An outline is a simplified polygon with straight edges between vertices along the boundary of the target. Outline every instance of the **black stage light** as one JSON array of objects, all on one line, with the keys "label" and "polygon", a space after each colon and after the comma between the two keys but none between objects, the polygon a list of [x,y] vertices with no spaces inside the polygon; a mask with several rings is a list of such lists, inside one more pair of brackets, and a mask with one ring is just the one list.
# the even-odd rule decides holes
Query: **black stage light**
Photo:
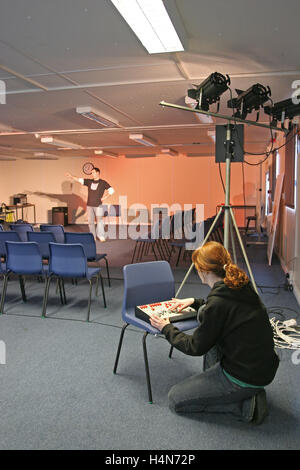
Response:
[{"label": "black stage light", "polygon": [[221,94],[225,92],[230,84],[230,79],[228,75],[225,76],[217,72],[213,73],[199,85],[192,89],[188,89],[188,96],[198,102],[196,108],[197,109],[201,109],[205,111],[208,111],[211,104],[218,102],[218,109],[219,107],[219,102]]},{"label": "black stage light", "polygon": [[[290,121],[295,117],[300,115],[300,104],[294,104],[291,98],[274,104],[273,107],[269,106],[265,106],[264,109],[265,113],[272,117],[271,126],[276,126],[278,121],[280,121],[283,127],[285,119],[289,119]],[[291,121],[289,126],[291,126]]]},{"label": "black stage light", "polygon": [[233,116],[243,119],[250,113],[254,110],[258,111],[256,120],[258,120],[260,107],[268,100],[271,95],[271,91],[269,87],[265,87],[258,83],[249,88],[248,90],[244,91],[237,89],[236,90],[238,97],[232,99],[228,101],[227,106],[236,110]]}]

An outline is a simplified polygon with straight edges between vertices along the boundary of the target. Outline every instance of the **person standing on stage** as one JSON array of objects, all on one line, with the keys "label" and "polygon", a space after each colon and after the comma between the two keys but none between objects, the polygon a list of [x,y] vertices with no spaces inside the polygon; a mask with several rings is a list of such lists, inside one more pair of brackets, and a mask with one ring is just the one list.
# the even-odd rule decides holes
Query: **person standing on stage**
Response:
[{"label": "person standing on stage", "polygon": [[[88,187],[88,191],[87,210],[89,229],[91,233],[93,233],[95,239],[98,238],[101,242],[105,242],[105,235],[103,221],[102,219],[104,214],[102,203],[105,199],[114,193],[114,190],[107,181],[100,179],[100,172],[99,168],[93,168],[91,174],[93,179],[89,179],[79,178],[74,176],[69,173],[66,174],[68,177]],[[96,220],[96,228],[95,225],[95,218]]]}]

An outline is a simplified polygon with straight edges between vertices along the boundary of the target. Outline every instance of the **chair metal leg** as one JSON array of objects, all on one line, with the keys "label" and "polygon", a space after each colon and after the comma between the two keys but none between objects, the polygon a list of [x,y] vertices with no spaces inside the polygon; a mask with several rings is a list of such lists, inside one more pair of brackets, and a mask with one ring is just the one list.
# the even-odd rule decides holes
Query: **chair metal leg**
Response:
[{"label": "chair metal leg", "polygon": [[170,263],[170,262],[174,248],[173,245],[170,251],[168,262]]},{"label": "chair metal leg", "polygon": [[90,317],[91,300],[92,288],[92,280],[88,280],[90,286],[89,289],[88,307],[87,314],[87,320],[89,323]]},{"label": "chair metal leg", "polygon": [[64,304],[64,300],[63,296],[62,289],[61,279],[59,277],[57,280],[57,289],[58,287],[61,303],[63,306]]},{"label": "chair metal leg", "polygon": [[133,264],[136,251],[138,243],[138,240],[136,240],[136,241],[133,254],[131,261],[131,264]]},{"label": "chair metal leg", "polygon": [[49,290],[51,279],[51,277],[48,277],[46,280],[45,290],[43,304],[42,313],[42,317],[46,317],[46,311],[48,299]]},{"label": "chair metal leg", "polygon": [[[64,279],[62,278],[59,280],[61,281],[62,291],[64,304],[67,304],[66,294],[65,292]],[[77,285],[77,279],[75,280],[76,282]]]},{"label": "chair metal leg", "polygon": [[125,323],[122,328],[121,332],[118,346],[117,353],[113,370],[113,373],[116,374],[119,358],[120,353],[122,345],[124,335],[125,331],[125,329],[130,325],[127,323]]},{"label": "chair metal leg", "polygon": [[103,259],[105,259],[106,267],[108,282],[109,288],[111,285],[110,276],[108,262],[106,257]]},{"label": "chair metal leg", "polygon": [[105,293],[104,288],[103,279],[101,275],[101,273],[99,273],[100,282],[101,282],[102,293],[103,297],[104,305],[105,309],[107,307]]},{"label": "chair metal leg", "polygon": [[25,290],[23,275],[22,277],[20,274],[19,279],[20,286],[22,297],[22,299],[25,303],[27,300]]},{"label": "chair metal leg", "polygon": [[180,247],[179,250],[178,256],[176,264],[176,266],[178,266],[181,253],[182,249],[182,247]]},{"label": "chair metal leg", "polygon": [[152,392],[151,387],[150,376],[148,360],[146,344],[146,340],[148,333],[149,332],[145,332],[143,336],[143,345],[144,359],[145,365],[146,377],[148,392],[149,402],[151,403],[153,402],[152,397]]},{"label": "chair metal leg", "polygon": [[0,309],[0,314],[4,314],[4,306],[6,295],[8,279],[9,276],[5,274],[4,275],[3,286],[1,298]]},{"label": "chair metal leg", "polygon": [[147,242],[142,241],[141,243],[140,241],[140,245],[137,257],[137,261],[141,261],[145,253],[146,243]]}]

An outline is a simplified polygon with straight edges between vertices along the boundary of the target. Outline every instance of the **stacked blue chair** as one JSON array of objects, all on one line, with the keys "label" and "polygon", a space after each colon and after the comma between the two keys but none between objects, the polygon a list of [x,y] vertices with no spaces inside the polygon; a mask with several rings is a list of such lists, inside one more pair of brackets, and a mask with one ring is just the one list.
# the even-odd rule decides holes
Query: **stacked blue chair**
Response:
[{"label": "stacked blue chair", "polygon": [[22,242],[24,242],[28,241],[28,232],[33,232],[34,230],[33,225],[31,224],[21,223],[17,223],[15,224],[10,224],[10,228],[12,231],[16,231],[19,235]]},{"label": "stacked blue chair", "polygon": [[6,251],[6,247],[5,242],[7,241],[22,242],[18,233],[14,231],[0,231],[0,260],[1,258],[5,260],[6,260],[6,255],[7,255]]},{"label": "stacked blue chair", "polygon": [[53,232],[49,232],[43,231],[45,232],[28,232],[28,241],[35,242],[38,244],[41,253],[44,260],[48,260],[50,255],[49,247],[49,243],[51,242],[55,242],[55,238]]},{"label": "stacked blue chair", "polygon": [[65,234],[64,227],[61,225],[45,224],[41,224],[40,227],[40,231],[44,231],[51,232],[54,234],[55,242],[58,243],[64,243],[65,241]]},{"label": "stacked blue chair", "polygon": [[[100,279],[101,283],[104,305],[106,308],[106,302],[102,276],[101,275],[101,267],[94,268],[88,267],[86,257],[83,246],[80,244],[69,244],[49,243],[50,250],[49,267],[49,274],[46,283],[46,290],[43,316],[46,316],[46,310],[50,283],[51,279],[55,277],[62,281],[66,278],[73,279],[77,279],[82,278],[87,279],[90,285],[88,302],[87,321],[89,321],[90,317],[92,286],[93,279],[97,279],[97,288],[99,279]],[[64,303],[66,303],[66,296],[63,281],[62,283],[63,295]]]},{"label": "stacked blue chair", "polygon": [[93,234],[89,232],[65,232],[65,243],[70,244],[78,244],[78,243],[83,245],[86,256],[88,262],[97,262],[103,259],[106,264],[106,269],[109,287],[111,285],[110,280],[109,268],[108,264],[107,255],[106,253],[97,253],[96,245]]},{"label": "stacked blue chair", "polygon": [[141,261],[143,257],[147,252],[149,246],[151,246],[155,259],[158,260],[158,255],[162,260],[164,257],[164,253],[161,246],[160,242],[161,228],[161,222],[159,219],[152,227],[149,231],[147,237],[140,237],[136,239],[136,241],[131,263],[135,261]]},{"label": "stacked blue chair", "polygon": [[[148,323],[140,319],[135,316],[135,306],[166,300],[169,300],[175,296],[175,285],[174,278],[169,263],[164,261],[155,261],[143,263],[138,263],[124,266],[123,270],[124,278],[124,293],[122,309],[122,318],[124,322],[121,333],[114,366],[113,372],[116,373],[125,330],[130,324],[144,331],[143,340],[143,348],[144,360],[149,401],[152,403],[152,394],[149,369],[148,358],[146,346],[146,339],[149,334],[155,335],[160,334],[159,330],[153,327]],[[186,320],[184,321],[176,322],[176,326],[179,330],[184,331],[192,329],[198,326],[197,320]],[[169,356],[170,358],[172,348]]]},{"label": "stacked blue chair", "polygon": [[[47,269],[42,262],[42,257],[38,245],[33,242],[15,242],[11,241],[9,242],[5,242],[7,255],[6,260],[6,269],[4,275],[4,284],[1,299],[0,308],[0,312],[4,314],[4,307],[6,295],[8,281],[10,274],[15,274],[19,276],[19,278],[23,302],[27,300],[25,290],[24,280],[23,276],[34,275],[41,277],[46,275]],[[44,294],[43,304],[45,300],[45,292]]]}]

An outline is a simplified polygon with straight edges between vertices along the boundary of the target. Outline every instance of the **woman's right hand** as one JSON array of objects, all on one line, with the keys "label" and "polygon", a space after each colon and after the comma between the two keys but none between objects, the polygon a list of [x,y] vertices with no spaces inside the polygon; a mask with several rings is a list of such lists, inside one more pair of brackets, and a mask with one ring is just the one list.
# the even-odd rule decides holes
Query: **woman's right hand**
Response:
[{"label": "woman's right hand", "polygon": [[188,307],[193,304],[195,300],[194,298],[190,298],[180,299],[172,298],[172,307],[170,307],[170,311],[175,311],[179,313],[180,312],[184,309]]}]

